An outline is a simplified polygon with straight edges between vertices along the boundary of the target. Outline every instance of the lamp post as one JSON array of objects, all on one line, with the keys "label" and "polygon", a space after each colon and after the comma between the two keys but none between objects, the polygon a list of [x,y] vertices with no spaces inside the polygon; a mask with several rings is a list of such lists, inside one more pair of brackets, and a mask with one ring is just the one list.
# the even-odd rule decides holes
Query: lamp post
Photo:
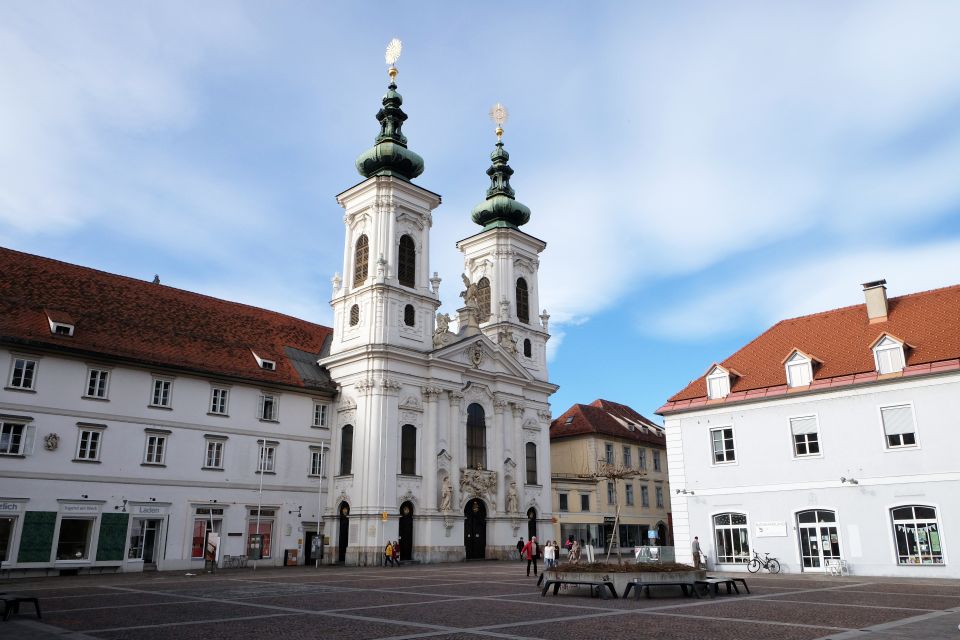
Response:
[{"label": "lamp post", "polygon": [[263,540],[260,533],[263,482],[264,470],[264,461],[266,453],[266,439],[258,439],[259,448],[258,465],[259,479],[258,502],[257,508],[256,531],[257,539],[259,546],[259,551],[258,556],[254,560],[253,570],[256,570],[259,557],[262,557],[262,552]]},{"label": "lamp post", "polygon": [[[317,524],[317,531],[316,535],[320,542],[319,545],[322,549],[323,541],[321,526],[322,518],[322,489],[324,473],[324,468],[323,464],[324,460],[324,452],[326,447],[325,443],[321,442],[320,449],[319,479],[318,486],[318,501]],[[315,558],[315,568],[319,568],[319,558]]]}]

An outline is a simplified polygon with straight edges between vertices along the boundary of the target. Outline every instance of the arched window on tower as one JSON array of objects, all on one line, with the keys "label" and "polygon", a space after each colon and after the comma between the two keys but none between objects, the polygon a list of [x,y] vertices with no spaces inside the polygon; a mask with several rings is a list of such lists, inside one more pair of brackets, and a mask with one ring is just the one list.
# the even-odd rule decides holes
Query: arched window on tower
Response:
[{"label": "arched window on tower", "polygon": [[525,357],[532,357],[532,344],[530,339],[524,339],[523,346],[523,353]]},{"label": "arched window on tower", "polygon": [[408,235],[403,235],[400,239],[399,243],[398,260],[398,280],[400,285],[415,288],[416,254],[416,249],[413,239]]},{"label": "arched window on tower", "polygon": [[353,287],[360,287],[366,280],[368,276],[369,254],[369,242],[367,236],[364,234],[357,239],[355,247]]},{"label": "arched window on tower", "polygon": [[537,448],[535,443],[529,442],[525,444],[526,472],[526,484],[536,485],[538,477],[537,468]]},{"label": "arched window on tower", "polygon": [[349,322],[350,326],[356,326],[359,322],[359,315],[360,311],[359,309],[359,305],[353,304],[350,310],[350,315]]},{"label": "arched window on tower", "polygon": [[491,302],[490,283],[488,278],[482,277],[477,283],[477,300],[479,308],[479,322],[485,322],[490,319],[491,311]]},{"label": "arched window on tower", "polygon": [[417,429],[414,425],[406,424],[401,427],[401,466],[400,473],[406,475],[416,475],[416,449]]},{"label": "arched window on tower", "polygon": [[405,325],[410,326],[415,326],[415,309],[413,305],[407,304],[404,310],[404,321]]},{"label": "arched window on tower", "polygon": [[353,426],[348,424],[343,427],[341,431],[340,466],[340,475],[350,475],[352,471],[353,432],[354,430]]},{"label": "arched window on tower", "polygon": [[516,282],[516,298],[517,316],[519,321],[524,323],[529,324],[529,294],[527,282],[524,278],[518,278]]},{"label": "arched window on tower", "polygon": [[467,467],[473,469],[486,469],[485,414],[483,407],[475,402],[468,406],[467,415]]}]

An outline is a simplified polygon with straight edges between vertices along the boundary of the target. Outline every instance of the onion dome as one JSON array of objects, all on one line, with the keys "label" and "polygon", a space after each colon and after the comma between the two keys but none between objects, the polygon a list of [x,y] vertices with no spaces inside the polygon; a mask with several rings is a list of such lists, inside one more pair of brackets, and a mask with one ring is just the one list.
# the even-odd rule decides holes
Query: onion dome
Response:
[{"label": "onion dome", "polygon": [[491,111],[491,116],[498,125],[496,131],[498,140],[490,157],[492,162],[486,173],[491,178],[491,184],[486,193],[486,200],[474,207],[471,217],[473,221],[487,229],[497,227],[508,227],[517,228],[530,220],[530,209],[514,199],[515,193],[508,181],[515,171],[508,165],[509,155],[502,142],[502,124],[506,119],[506,109],[498,103]]},{"label": "onion dome", "polygon": [[[375,116],[381,126],[380,134],[376,137],[374,146],[363,153],[356,159],[356,167],[360,174],[367,178],[374,176],[393,176],[410,180],[420,175],[424,169],[423,158],[407,148],[407,139],[401,131],[403,122],[409,117],[401,110],[402,96],[396,91],[397,87],[395,80],[398,70],[391,64],[389,71],[391,80],[387,91],[382,100],[382,107]],[[395,55],[399,57],[399,49]]]}]

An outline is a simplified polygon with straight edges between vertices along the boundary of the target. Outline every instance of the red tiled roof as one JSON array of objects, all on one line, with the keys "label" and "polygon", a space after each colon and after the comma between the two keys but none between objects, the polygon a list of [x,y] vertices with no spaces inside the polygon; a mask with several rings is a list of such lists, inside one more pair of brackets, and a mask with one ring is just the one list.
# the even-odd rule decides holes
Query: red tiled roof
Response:
[{"label": "red tiled roof", "polygon": [[[322,376],[305,382],[285,355],[285,346],[312,354],[319,354],[332,329],[275,312],[32,255],[0,247],[0,341],[25,347],[67,349],[85,357],[97,356],[122,359],[139,363],[292,386],[323,386]],[[76,325],[73,337],[51,334],[49,312]],[[276,372],[260,368],[250,350],[265,358],[276,360]]]},{"label": "red tiled roof", "polygon": [[[812,385],[805,389],[814,390],[877,381],[872,347],[883,333],[889,334],[907,343],[905,376],[956,369],[960,352],[960,284],[954,286],[896,297],[888,299],[888,320],[872,324],[868,321],[865,303],[779,322],[721,363],[724,368],[737,371],[739,375],[732,378],[731,392],[722,402],[734,402],[787,393],[784,358],[796,349],[815,355],[820,362],[814,364]],[[699,377],[670,399],[656,412],[683,410],[707,404],[705,378]]]},{"label": "red tiled roof", "polygon": [[[600,399],[588,405],[575,404],[550,424],[550,438],[554,439],[591,434],[598,434],[640,442],[664,445],[665,441],[662,435],[654,435],[663,431],[660,427],[628,406]],[[640,426],[645,426],[655,431],[655,433],[646,432],[639,428],[632,430],[615,418]],[[573,419],[568,423],[567,418]]]}]

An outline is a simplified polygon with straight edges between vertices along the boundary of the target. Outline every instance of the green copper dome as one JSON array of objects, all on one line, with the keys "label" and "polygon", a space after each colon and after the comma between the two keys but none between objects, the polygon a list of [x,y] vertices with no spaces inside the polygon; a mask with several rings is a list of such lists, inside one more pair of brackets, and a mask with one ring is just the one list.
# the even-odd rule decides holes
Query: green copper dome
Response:
[{"label": "green copper dome", "polygon": [[486,229],[497,227],[508,227],[517,228],[530,220],[530,209],[514,199],[515,193],[508,182],[514,171],[507,163],[510,157],[499,138],[495,149],[491,155],[492,164],[486,172],[491,180],[491,184],[486,193],[486,200],[475,207],[472,212],[472,220]]},{"label": "green copper dome", "polygon": [[375,141],[375,145],[359,156],[356,161],[356,167],[360,174],[367,178],[380,175],[400,177],[409,181],[420,175],[424,169],[423,159],[417,154],[407,148],[407,140],[401,130],[403,122],[409,117],[401,110],[402,96],[396,91],[397,86],[392,80],[382,100],[382,107],[375,116],[381,125],[381,130]]}]

